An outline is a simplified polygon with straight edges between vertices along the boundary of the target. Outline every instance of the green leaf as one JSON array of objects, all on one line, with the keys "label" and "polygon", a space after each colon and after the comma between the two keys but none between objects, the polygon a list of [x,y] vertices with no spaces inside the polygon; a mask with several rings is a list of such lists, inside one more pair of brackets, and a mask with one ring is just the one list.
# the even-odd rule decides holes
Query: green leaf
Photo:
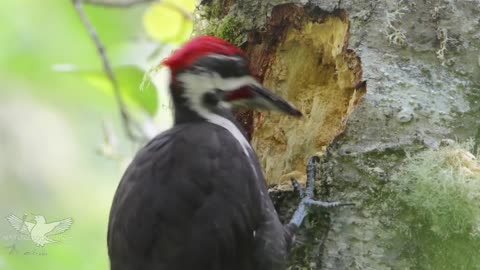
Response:
[{"label": "green leaf", "polygon": [[192,14],[195,7],[195,0],[167,0],[160,3],[151,5],[151,6],[145,13],[143,17],[143,24],[147,34],[156,40],[161,42],[182,43],[186,41],[190,36],[193,28],[193,24],[191,18],[187,18],[184,13]]},{"label": "green leaf", "polygon": [[[132,103],[141,108],[151,116],[154,116],[158,109],[158,92],[152,83],[147,82],[142,85],[145,72],[135,66],[120,66],[113,69],[117,80],[122,98],[128,103]],[[94,87],[100,90],[109,92],[113,94],[113,91],[111,83],[106,75],[104,71],[87,71],[73,68],[65,71],[80,75],[83,78]]]},{"label": "green leaf", "polygon": [[[117,77],[122,94],[123,94],[132,100],[143,109],[153,117],[157,111],[158,107],[158,93],[152,82],[147,81],[143,86],[142,84],[145,72],[137,67],[133,66],[122,66],[124,67],[119,67],[114,70]],[[139,87],[142,85],[142,88]]]}]

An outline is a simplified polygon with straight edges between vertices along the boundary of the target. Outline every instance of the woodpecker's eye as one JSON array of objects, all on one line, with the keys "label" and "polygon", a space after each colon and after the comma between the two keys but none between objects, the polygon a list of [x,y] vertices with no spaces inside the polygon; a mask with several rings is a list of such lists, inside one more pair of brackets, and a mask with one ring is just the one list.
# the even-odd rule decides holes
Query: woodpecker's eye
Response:
[{"label": "woodpecker's eye", "polygon": [[205,93],[203,97],[203,101],[206,105],[215,106],[219,103],[220,100],[218,95],[217,93],[209,92],[207,93]]}]

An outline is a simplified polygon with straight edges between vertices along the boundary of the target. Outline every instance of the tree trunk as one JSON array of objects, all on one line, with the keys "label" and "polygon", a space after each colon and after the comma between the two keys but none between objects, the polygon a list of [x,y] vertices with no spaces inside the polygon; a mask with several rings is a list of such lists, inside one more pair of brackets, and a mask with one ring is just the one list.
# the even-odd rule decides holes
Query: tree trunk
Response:
[{"label": "tree trunk", "polygon": [[299,237],[300,242],[292,253],[292,269],[469,269],[479,261],[459,262],[454,260],[466,255],[449,258],[448,263],[437,265],[423,251],[441,242],[412,243],[410,238],[404,238],[392,224],[404,221],[388,213],[396,205],[389,205],[391,193],[386,187],[395,171],[409,153],[424,149],[438,149],[443,138],[463,140],[474,136],[478,139],[480,87],[480,1],[419,1],[384,0],[378,1],[309,1],[251,0],[203,0],[198,13],[197,32],[220,36],[242,47],[250,57],[252,70],[264,84],[296,105],[305,115],[299,120],[276,114],[243,112],[239,117],[251,132],[253,145],[257,152],[281,216],[288,217],[298,198],[290,192],[289,183],[291,176],[303,181],[306,161],[313,154],[323,156],[319,170],[319,199],[331,201],[352,201],[358,205],[353,208],[343,208],[310,216]]}]

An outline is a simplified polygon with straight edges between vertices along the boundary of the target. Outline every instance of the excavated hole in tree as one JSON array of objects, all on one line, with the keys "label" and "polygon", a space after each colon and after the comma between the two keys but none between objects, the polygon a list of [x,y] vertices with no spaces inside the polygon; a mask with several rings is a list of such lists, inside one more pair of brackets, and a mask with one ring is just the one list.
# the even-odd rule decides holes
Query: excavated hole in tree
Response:
[{"label": "excavated hole in tree", "polygon": [[248,42],[243,46],[250,58],[252,71],[263,81],[264,85],[287,99],[299,108],[305,115],[298,119],[276,113],[262,112],[251,114],[243,114],[240,121],[246,123],[252,123],[247,117],[253,117],[253,128],[248,126],[246,130],[253,130],[252,143],[263,167],[268,184],[288,184],[290,176],[305,181],[305,161],[313,154],[321,155],[334,138],[344,131],[347,118],[358,105],[366,92],[366,84],[362,80],[362,72],[360,60],[352,50],[347,49],[349,36],[349,22],[345,11],[339,10],[329,13],[317,8],[305,8],[292,4],[274,6],[266,31],[249,33]]}]

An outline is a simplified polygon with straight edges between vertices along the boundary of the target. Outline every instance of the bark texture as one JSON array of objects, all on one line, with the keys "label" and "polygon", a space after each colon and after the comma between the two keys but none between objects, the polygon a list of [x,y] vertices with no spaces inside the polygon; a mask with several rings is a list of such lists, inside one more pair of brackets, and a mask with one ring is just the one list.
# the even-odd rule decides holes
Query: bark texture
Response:
[{"label": "bark texture", "polygon": [[[293,253],[291,269],[474,269],[476,261],[458,262],[453,258],[442,265],[435,265],[423,250],[429,246],[408,241],[393,227],[401,220],[388,214],[395,206],[386,198],[390,195],[386,188],[392,175],[409,152],[438,147],[443,139],[463,140],[473,137],[479,140],[480,96],[480,1],[417,0],[413,1],[380,0],[376,1],[295,1],[214,0],[203,1],[198,13],[197,31],[223,37],[243,47],[251,57],[253,70],[266,85],[291,101],[305,113],[304,119],[296,120],[273,114],[243,113],[244,122],[249,122],[253,132],[252,141],[260,158],[270,184],[280,184],[292,176],[303,179],[305,160],[312,154],[322,155],[319,177],[319,194],[321,199],[352,201],[358,206],[310,216],[299,238],[301,243]],[[296,197],[280,187],[272,192],[282,216],[289,216]],[[362,80],[368,81],[368,94],[365,86]],[[440,241],[428,245],[443,245]]]}]

